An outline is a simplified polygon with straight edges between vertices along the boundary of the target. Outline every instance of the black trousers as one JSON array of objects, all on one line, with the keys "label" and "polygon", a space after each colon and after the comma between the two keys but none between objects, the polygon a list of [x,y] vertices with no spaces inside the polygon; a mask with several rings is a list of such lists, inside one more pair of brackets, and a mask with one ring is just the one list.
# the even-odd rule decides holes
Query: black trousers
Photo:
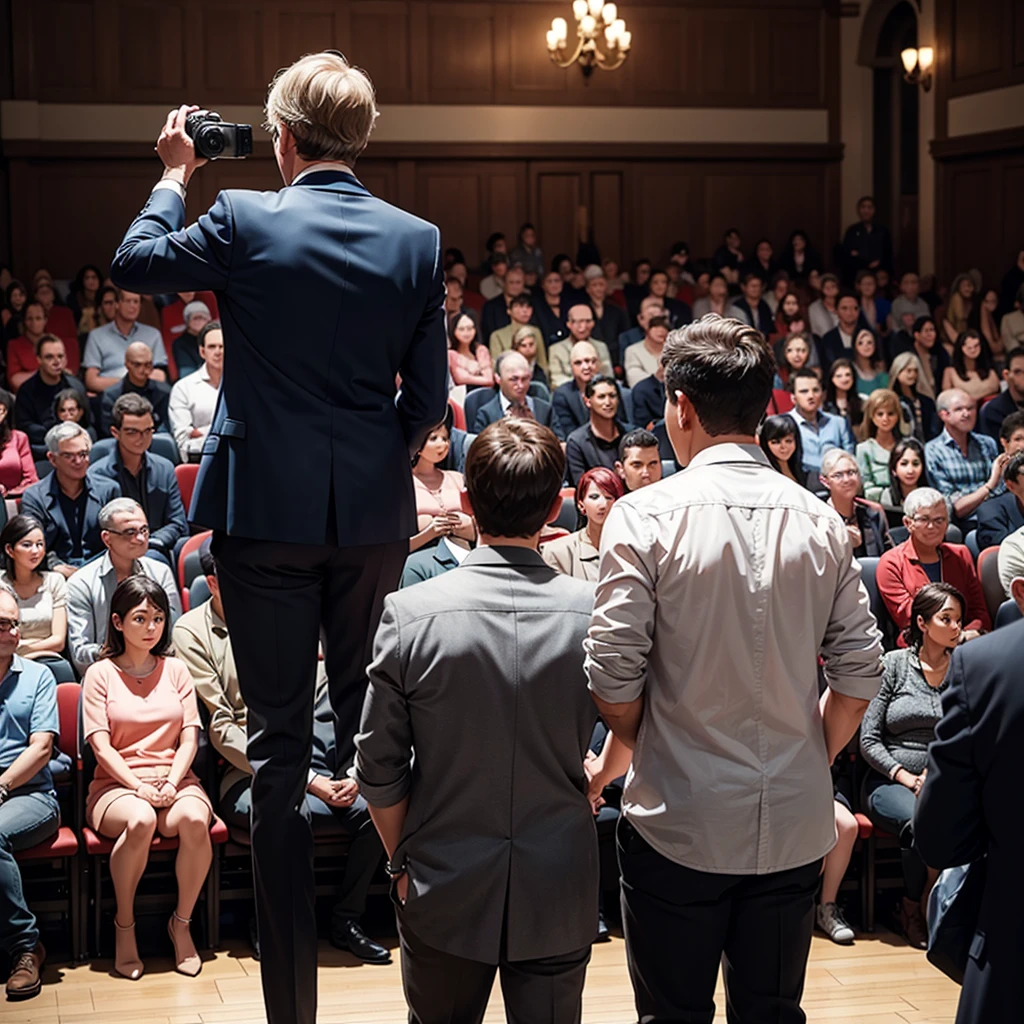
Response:
[{"label": "black trousers", "polygon": [[497,972],[500,978],[507,1024],[579,1024],[581,1018],[582,994],[591,951],[590,946],[562,955],[526,961],[510,961],[503,955],[499,964],[487,964],[452,955],[433,948],[417,937],[402,920],[399,909],[398,918],[404,991],[409,1008],[409,1024],[481,1024]]},{"label": "black trousers", "polygon": [[720,963],[724,972],[728,1024],[803,1024],[806,1018],[800,1006],[813,927],[814,902],[822,862],[767,875],[720,875],[691,870],[668,860],[652,848],[623,816],[619,823],[618,850],[622,883],[623,923],[627,946],[627,958],[640,1024],[711,1024],[715,1013],[714,994]]},{"label": "black trousers", "polygon": [[216,534],[212,545],[241,691],[248,710],[248,757],[254,770],[252,786],[252,846],[257,915],[262,957],[261,974],[268,1024],[315,1024],[317,945],[314,901],[313,846],[306,788],[312,748],[315,677],[318,645],[322,628],[331,702],[335,714],[339,765],[350,761],[366,686],[366,670],[385,595],[397,588],[409,543],[344,548],[253,541]]}]

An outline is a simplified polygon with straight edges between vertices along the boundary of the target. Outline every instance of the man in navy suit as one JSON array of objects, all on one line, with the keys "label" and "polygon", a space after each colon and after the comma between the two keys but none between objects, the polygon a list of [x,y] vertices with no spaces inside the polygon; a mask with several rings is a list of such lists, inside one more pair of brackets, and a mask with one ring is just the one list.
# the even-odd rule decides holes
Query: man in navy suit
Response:
[{"label": "man in navy suit", "polygon": [[[306,55],[276,77],[267,99],[267,118],[285,188],[276,193],[235,190],[220,193],[209,212],[185,229],[184,186],[202,162],[184,128],[190,106],[171,112],[156,147],[167,169],[115,255],[111,273],[118,285],[160,293],[214,290],[230,356],[196,484],[190,519],[216,531],[212,545],[248,717],[248,758],[254,769],[252,842],[264,996],[269,1024],[313,1024],[316,1012],[316,932],[311,830],[303,801],[313,735],[313,684],[321,628],[337,726],[339,764],[352,757],[373,637],[385,595],[397,588],[416,518],[410,461],[430,429],[445,418],[447,371],[443,276],[439,229],[373,197],[352,173],[377,116],[372,84],[337,52]],[[296,327],[295,309],[303,309],[301,329]]]},{"label": "man in navy suit", "polygon": [[473,433],[478,434],[487,426],[508,416],[520,416],[533,419],[545,426],[551,426],[552,411],[551,404],[541,399],[532,397],[528,393],[531,377],[531,370],[525,358],[517,352],[510,351],[501,354],[494,365],[499,379],[500,392],[477,411],[472,427]]},{"label": "man in navy suit", "polygon": [[[958,647],[951,657],[947,678],[949,686],[942,698],[943,714],[930,749],[927,776],[918,799],[914,821],[915,844],[926,864],[937,869],[966,864],[987,853],[987,875],[977,924],[964,977],[956,1024],[1017,1024],[1024,995],[1024,941],[1016,912],[1024,900],[1024,876],[1019,865],[1024,844],[1024,799],[1019,783],[1020,750],[1024,744],[1024,689],[1021,685],[1021,666],[1024,659],[1024,622],[1017,622]],[[1011,596],[1024,614],[1024,576],[1011,580]]]}]

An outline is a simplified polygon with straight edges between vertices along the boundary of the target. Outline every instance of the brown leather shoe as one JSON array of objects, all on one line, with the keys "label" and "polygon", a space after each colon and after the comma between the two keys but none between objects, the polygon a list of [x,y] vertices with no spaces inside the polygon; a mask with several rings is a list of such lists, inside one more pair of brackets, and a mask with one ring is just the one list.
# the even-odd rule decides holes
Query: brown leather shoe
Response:
[{"label": "brown leather shoe", "polygon": [[42,988],[41,971],[46,955],[43,945],[40,941],[32,951],[23,951],[14,955],[11,972],[6,985],[6,992],[8,1000],[21,1000],[36,996]]}]

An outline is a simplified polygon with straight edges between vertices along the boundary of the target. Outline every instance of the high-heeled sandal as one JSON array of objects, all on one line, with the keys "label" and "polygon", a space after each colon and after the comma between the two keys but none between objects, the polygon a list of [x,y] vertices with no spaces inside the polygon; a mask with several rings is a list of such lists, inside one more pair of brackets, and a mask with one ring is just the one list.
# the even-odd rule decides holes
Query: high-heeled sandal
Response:
[{"label": "high-heeled sandal", "polygon": [[123,926],[118,923],[115,916],[114,922],[115,928],[115,947],[114,972],[128,980],[137,981],[142,977],[145,968],[143,962],[138,958],[137,951],[134,959],[120,959],[117,948],[117,935],[120,933],[135,932],[135,921],[127,926]]},{"label": "high-heeled sandal", "polygon": [[175,962],[175,970],[179,973],[191,977],[197,976],[202,968],[202,962],[197,952],[183,957],[179,951],[172,924],[176,921],[189,927],[192,919],[185,919],[173,911],[172,916],[168,921],[168,933],[174,946]]}]

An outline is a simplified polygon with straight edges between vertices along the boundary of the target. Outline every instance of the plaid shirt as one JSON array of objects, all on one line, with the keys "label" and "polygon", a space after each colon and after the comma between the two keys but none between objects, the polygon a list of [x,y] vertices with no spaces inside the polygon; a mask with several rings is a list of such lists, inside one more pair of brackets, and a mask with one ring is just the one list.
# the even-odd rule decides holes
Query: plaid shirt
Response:
[{"label": "plaid shirt", "polygon": [[[957,442],[944,428],[942,434],[925,444],[926,466],[928,475],[932,485],[952,502],[978,489],[988,481],[998,451],[996,442],[988,436],[973,432],[968,434],[968,451],[965,457]],[[1005,491],[1005,485],[1001,480],[992,494],[998,495]]]}]

